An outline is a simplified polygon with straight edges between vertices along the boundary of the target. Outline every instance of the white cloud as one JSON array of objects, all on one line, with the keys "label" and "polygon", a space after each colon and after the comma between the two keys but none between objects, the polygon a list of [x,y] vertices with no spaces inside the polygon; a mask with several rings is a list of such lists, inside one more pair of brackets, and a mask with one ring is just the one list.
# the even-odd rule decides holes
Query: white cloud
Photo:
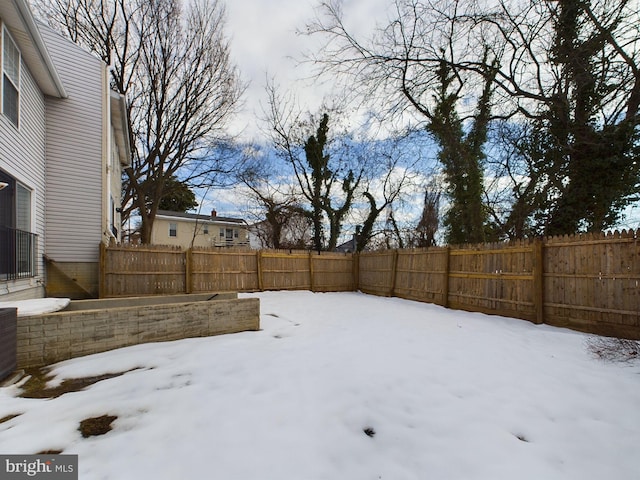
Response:
[{"label": "white cloud", "polygon": [[[227,2],[227,31],[230,38],[233,59],[239,67],[244,80],[250,83],[245,96],[245,107],[232,127],[236,134],[242,130],[245,137],[254,138],[260,135],[256,117],[261,114],[260,104],[266,105],[265,83],[267,77],[274,77],[284,90],[295,90],[303,108],[315,109],[319,106],[328,89],[328,85],[321,85],[309,78],[312,72],[309,65],[299,65],[305,53],[316,49],[323,40],[317,36],[310,37],[298,34],[314,17],[318,2],[314,0],[280,0],[276,2],[266,2],[262,0],[235,0]],[[385,15],[387,0],[351,0],[344,2],[345,22],[360,34],[367,35]]]}]

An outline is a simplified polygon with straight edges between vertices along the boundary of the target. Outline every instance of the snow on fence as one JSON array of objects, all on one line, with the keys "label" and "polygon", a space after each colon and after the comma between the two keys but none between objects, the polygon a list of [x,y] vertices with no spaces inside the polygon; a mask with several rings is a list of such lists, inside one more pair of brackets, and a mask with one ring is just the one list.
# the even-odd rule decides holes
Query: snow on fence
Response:
[{"label": "snow on fence", "polygon": [[265,290],[360,291],[376,295],[393,296],[437,304],[452,308],[501,315],[601,334],[640,339],[640,230],[611,233],[553,237],[513,242],[406,250],[391,250],[353,254],[321,252],[217,249],[191,249],[185,252],[165,247],[129,246],[103,247],[101,253],[101,297],[108,297],[224,291],[244,292]]}]

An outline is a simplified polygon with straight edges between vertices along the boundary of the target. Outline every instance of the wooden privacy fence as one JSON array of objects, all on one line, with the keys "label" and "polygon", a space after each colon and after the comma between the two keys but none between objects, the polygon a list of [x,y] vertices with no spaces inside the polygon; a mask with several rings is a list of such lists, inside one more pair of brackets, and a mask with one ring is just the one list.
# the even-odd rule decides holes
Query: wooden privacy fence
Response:
[{"label": "wooden privacy fence", "polygon": [[141,246],[129,246],[101,247],[100,264],[100,294],[102,298],[112,297],[231,291],[244,292],[271,290],[356,291],[354,280],[354,256],[350,254],[323,252],[226,249],[193,248],[183,252],[179,248],[145,245]]},{"label": "wooden privacy fence", "polygon": [[102,247],[100,293],[104,297],[225,291],[295,290],[304,289],[321,292],[359,290],[371,294],[398,297],[437,304],[452,308],[501,315],[601,334],[640,339],[640,230],[618,233],[569,236],[505,243],[407,250],[392,250],[355,254],[273,251],[191,249],[185,252],[165,247]]},{"label": "wooden privacy fence", "polygon": [[393,296],[427,302],[457,309],[477,311],[520,318],[541,323],[542,269],[536,267],[541,264],[541,241],[531,243],[523,242],[507,244],[487,244],[462,248],[439,248],[386,251],[360,254],[360,290],[371,294]]}]

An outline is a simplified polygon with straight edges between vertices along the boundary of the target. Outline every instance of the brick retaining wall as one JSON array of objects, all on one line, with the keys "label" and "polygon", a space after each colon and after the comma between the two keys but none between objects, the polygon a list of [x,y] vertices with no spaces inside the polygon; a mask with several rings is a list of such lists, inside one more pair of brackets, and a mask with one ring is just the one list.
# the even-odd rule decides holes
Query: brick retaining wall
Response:
[{"label": "brick retaining wall", "polygon": [[17,328],[17,368],[41,366],[76,357],[142,343],[166,341],[247,331],[259,329],[259,298],[244,298],[182,303],[61,312],[19,318]]}]

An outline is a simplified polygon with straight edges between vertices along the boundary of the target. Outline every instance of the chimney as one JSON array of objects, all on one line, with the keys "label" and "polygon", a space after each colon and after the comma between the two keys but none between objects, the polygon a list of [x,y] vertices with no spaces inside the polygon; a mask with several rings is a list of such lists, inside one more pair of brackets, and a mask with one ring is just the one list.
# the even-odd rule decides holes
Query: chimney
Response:
[{"label": "chimney", "polygon": [[211,211],[211,217],[214,218],[217,216],[217,212],[215,209]]}]

